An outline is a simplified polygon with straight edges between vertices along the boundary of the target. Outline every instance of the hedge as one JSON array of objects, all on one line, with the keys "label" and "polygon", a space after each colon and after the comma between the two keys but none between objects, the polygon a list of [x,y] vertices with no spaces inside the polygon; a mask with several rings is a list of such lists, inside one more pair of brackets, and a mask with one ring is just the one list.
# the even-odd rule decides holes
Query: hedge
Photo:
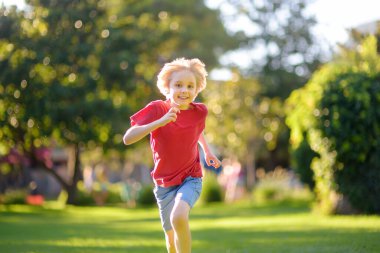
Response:
[{"label": "hedge", "polygon": [[[291,144],[293,152],[298,149],[305,140],[315,154],[310,164],[313,174],[317,199],[317,205],[321,211],[329,213],[345,212],[348,210],[338,210],[341,206],[350,207],[351,211],[367,213],[380,213],[380,57],[376,50],[377,42],[375,37],[368,37],[362,44],[354,49],[342,51],[338,58],[324,66],[312,76],[311,80],[304,87],[293,92],[287,101],[287,117],[286,121],[291,130]],[[294,156],[294,159],[298,159],[297,164],[305,164],[305,156]]]}]

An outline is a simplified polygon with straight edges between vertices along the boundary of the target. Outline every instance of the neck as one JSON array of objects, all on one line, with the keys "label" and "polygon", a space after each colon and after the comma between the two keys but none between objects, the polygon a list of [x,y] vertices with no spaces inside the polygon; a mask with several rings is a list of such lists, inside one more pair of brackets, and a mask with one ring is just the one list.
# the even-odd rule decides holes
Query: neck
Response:
[{"label": "neck", "polygon": [[170,101],[170,103],[171,107],[175,107],[180,109],[181,110],[186,110],[191,108],[192,107],[191,104],[181,105],[173,101]]}]

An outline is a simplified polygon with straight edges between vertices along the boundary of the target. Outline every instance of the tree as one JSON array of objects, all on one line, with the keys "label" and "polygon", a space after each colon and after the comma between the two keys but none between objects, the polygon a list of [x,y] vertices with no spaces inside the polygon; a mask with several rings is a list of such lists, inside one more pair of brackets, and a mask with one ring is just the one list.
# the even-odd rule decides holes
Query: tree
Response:
[{"label": "tree", "polygon": [[[30,158],[33,167],[39,167],[54,175],[68,193],[68,203],[75,203],[76,185],[81,176],[80,165],[80,150],[102,146],[105,150],[121,146],[122,134],[126,127],[128,116],[158,94],[154,87],[155,76],[164,60],[181,55],[192,57],[201,56],[205,49],[192,44],[206,39],[212,35],[227,43],[222,45],[217,41],[208,42],[208,49],[204,61],[212,66],[217,63],[218,50],[225,50],[233,46],[233,38],[226,33],[215,11],[208,10],[201,1],[176,4],[166,1],[157,2],[145,1],[112,1],[108,2],[91,0],[81,1],[73,0],[59,1],[29,0],[30,9],[26,11],[8,10],[3,7],[0,22],[0,66],[0,92],[2,99],[0,105],[1,118],[0,133],[2,137],[0,150],[3,155],[9,153],[12,147]],[[40,148],[51,145],[52,140],[63,146],[73,147],[73,154],[70,183],[66,181],[56,173],[54,169],[35,155]],[[202,32],[194,33],[187,31],[186,27],[203,27]],[[197,14],[199,19],[191,18],[187,11],[191,6]],[[161,8],[153,8],[159,3]]]},{"label": "tree", "polygon": [[[226,26],[230,27],[230,32],[234,33],[241,41],[239,49],[223,56],[231,62],[227,66],[239,67],[244,78],[248,79],[253,78],[257,80],[261,90],[259,99],[270,104],[270,118],[276,121],[279,129],[274,131],[268,131],[267,135],[262,135],[262,142],[266,143],[265,138],[275,138],[270,143],[274,145],[265,150],[265,145],[262,153],[257,155],[256,163],[270,170],[277,166],[287,167],[289,163],[288,142],[289,130],[286,126],[283,108],[285,100],[293,90],[303,86],[313,72],[321,64],[322,52],[318,39],[312,35],[312,28],[316,23],[315,19],[306,12],[309,2],[308,0],[287,1],[272,0],[266,1],[245,1],[225,0],[220,2],[220,9],[229,10],[221,13]],[[233,61],[233,53],[241,53],[241,57]],[[261,119],[268,118],[268,115],[260,115]],[[240,62],[245,62],[244,67]]]},{"label": "tree", "polygon": [[223,3],[228,5],[232,8],[230,20],[238,19],[243,20],[248,28],[242,31],[245,33],[245,40],[242,44],[242,48],[247,50],[248,54],[252,60],[252,64],[248,68],[247,73],[257,77],[262,86],[262,92],[264,96],[274,97],[287,98],[291,91],[304,85],[312,73],[321,64],[321,49],[316,38],[312,34],[311,29],[316,23],[315,18],[305,12],[310,0],[284,1],[277,0],[261,1],[242,1],[228,0]]},{"label": "tree", "polygon": [[258,113],[258,102],[254,98],[259,92],[259,88],[258,83],[254,80],[241,80],[239,75],[235,72],[235,78],[228,82],[213,82],[209,83],[207,89],[203,91],[202,96],[209,109],[209,115],[206,122],[206,129],[207,139],[216,146],[221,156],[236,159],[243,161],[247,177],[247,186],[252,187],[255,180],[255,154],[261,144],[257,142],[260,141],[258,127],[259,118],[257,117]]},{"label": "tree", "polygon": [[282,110],[280,101],[260,97],[260,85],[255,79],[245,79],[239,75],[236,70],[231,81],[223,82],[210,82],[206,90],[202,92],[202,96],[209,109],[209,114],[206,124],[207,127],[206,132],[208,138],[217,148],[221,156],[238,160],[242,162],[247,176],[247,187],[251,189],[255,182],[255,169],[259,159],[269,154],[263,150],[275,151],[279,135],[285,126],[281,124],[282,121],[278,116]]},{"label": "tree", "polygon": [[[90,142],[103,143],[108,141],[110,134],[111,124],[105,120],[115,112],[112,98],[96,77],[100,65],[96,62],[94,53],[101,48],[100,40],[101,30],[105,23],[105,10],[93,1],[82,2],[72,1],[57,2],[31,1],[32,11],[18,14],[15,12],[14,17],[18,17],[13,24],[21,29],[10,32],[8,37],[2,40],[6,48],[11,48],[9,54],[3,58],[2,65],[6,66],[1,76],[1,82],[5,87],[5,98],[3,102],[7,109],[4,118],[2,129],[8,130],[5,133],[8,149],[13,146],[30,159],[30,166],[41,168],[50,173],[57,179],[68,193],[68,203],[75,203],[76,185],[81,176],[80,169],[79,153],[81,145],[86,145]],[[49,146],[52,139],[73,148],[73,161],[69,167],[72,180],[68,183],[50,166],[38,159],[37,150],[44,146]],[[88,14],[95,13],[99,16],[95,19]],[[72,12],[64,12],[69,8]]]}]

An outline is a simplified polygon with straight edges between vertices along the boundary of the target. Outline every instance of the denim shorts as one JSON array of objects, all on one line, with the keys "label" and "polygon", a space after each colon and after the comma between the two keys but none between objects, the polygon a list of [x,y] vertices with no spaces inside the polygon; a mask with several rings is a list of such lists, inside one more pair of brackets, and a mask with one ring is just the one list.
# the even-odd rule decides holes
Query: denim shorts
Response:
[{"label": "denim shorts", "polygon": [[176,198],[177,199],[185,201],[192,208],[199,197],[201,192],[202,186],[202,178],[187,177],[180,186],[179,185],[168,187],[155,186],[154,190],[154,194],[156,198],[159,209],[162,226],[165,231],[171,230],[172,226],[170,220],[171,213],[173,209]]}]

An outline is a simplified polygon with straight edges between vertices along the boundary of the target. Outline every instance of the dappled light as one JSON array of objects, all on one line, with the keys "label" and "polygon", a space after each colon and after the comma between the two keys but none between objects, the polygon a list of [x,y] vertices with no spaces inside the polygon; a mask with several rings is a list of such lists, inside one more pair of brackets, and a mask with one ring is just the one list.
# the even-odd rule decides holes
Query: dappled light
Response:
[{"label": "dappled light", "polygon": [[165,239],[160,221],[161,193],[170,189],[173,197],[166,213],[176,237],[183,235],[170,217],[185,217],[191,228],[192,253],[253,252],[259,253],[280,252],[304,253],[337,252],[378,252],[380,230],[380,129],[380,62],[379,21],[356,27],[347,27],[347,41],[338,45],[329,45],[323,40],[311,1],[297,0],[237,1],[171,0],[82,0],[26,0],[21,8],[17,1],[4,0],[0,5],[0,253],[21,252],[103,253],[110,252],[166,252]]},{"label": "dappled light", "polygon": [[[216,205],[207,207],[198,207],[193,210],[191,226],[194,232],[193,237],[194,252],[237,252],[278,252],[285,248],[292,252],[301,253],[306,251],[315,253],[323,251],[345,252],[360,251],[376,252],[379,245],[378,241],[380,222],[379,218],[374,216],[351,216],[326,217],[309,213],[308,207],[302,204],[289,207],[285,205],[269,206],[254,206],[247,204],[236,204],[227,206]],[[32,250],[36,252],[52,251],[69,252],[87,252],[98,253],[111,251],[116,252],[165,252],[157,210],[153,208],[146,209],[129,210],[113,207],[90,208],[84,207],[70,207],[67,211],[42,209],[35,207],[11,206],[6,209],[0,209],[1,215],[7,219],[0,221],[0,245],[4,252]],[[18,243],[21,238],[24,244]]]}]

